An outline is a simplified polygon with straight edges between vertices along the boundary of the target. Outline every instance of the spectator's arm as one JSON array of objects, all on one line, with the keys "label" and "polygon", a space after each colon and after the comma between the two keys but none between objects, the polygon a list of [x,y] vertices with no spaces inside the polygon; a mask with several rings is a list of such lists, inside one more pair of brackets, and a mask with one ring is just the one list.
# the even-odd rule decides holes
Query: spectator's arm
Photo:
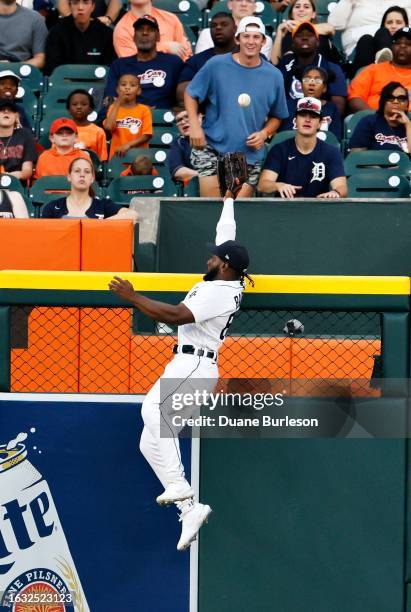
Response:
[{"label": "spectator's arm", "polygon": [[184,104],[184,93],[186,89],[190,82],[191,81],[186,81],[179,83],[177,86],[176,93],[176,97],[177,105],[180,105],[179,106]]},{"label": "spectator's arm", "polygon": [[63,17],[68,16],[72,13],[70,9],[68,0],[58,0],[57,3],[57,9],[59,13],[59,15]]},{"label": "spectator's arm", "polygon": [[134,224],[137,222],[138,218],[138,213],[134,210],[125,207],[121,207],[115,215],[105,218],[108,220],[119,219],[121,220],[128,219],[132,220]]},{"label": "spectator's arm", "polygon": [[8,173],[10,175],[15,177],[20,180],[26,180],[31,178],[33,171],[33,162],[31,161],[24,161],[22,165],[22,167],[20,171],[15,171]]},{"label": "spectator's arm", "polygon": [[113,132],[116,128],[116,122],[117,114],[121,101],[118,97],[111,106],[104,121],[104,129],[109,132]]},{"label": "spectator's arm", "polygon": [[362,98],[358,97],[354,97],[349,100],[349,105],[350,109],[353,113],[364,110],[372,110],[369,106]]},{"label": "spectator's arm", "polygon": [[11,192],[8,192],[11,202],[14,218],[29,218],[29,216],[25,202],[21,194],[12,190]]},{"label": "spectator's arm", "polygon": [[108,26],[113,25],[115,22],[121,10],[123,5],[120,0],[110,0],[108,4],[107,10],[105,15],[98,18],[101,22]]},{"label": "spectator's arm", "polygon": [[115,154],[119,156],[119,157],[123,157],[128,150],[132,148],[142,147],[145,144],[151,139],[152,135],[144,134],[137,138],[126,143],[119,147],[115,150]]},{"label": "spectator's arm", "polygon": [[45,62],[44,73],[47,75],[51,75],[53,71],[57,66],[65,64],[66,60],[62,45],[60,44],[60,40],[58,32],[52,28],[49,33],[46,40],[45,51]]},{"label": "spectator's arm", "polygon": [[284,21],[278,26],[275,37],[273,41],[273,44],[271,52],[271,61],[274,65],[278,64],[281,58],[282,54],[282,45],[283,39],[285,35],[289,30],[288,24],[292,22],[288,21]]},{"label": "spectator's arm", "polygon": [[127,29],[122,22],[124,20],[120,20],[114,29],[113,38],[114,48],[118,57],[126,57],[136,55],[137,51],[134,41]]},{"label": "spectator's arm", "polygon": [[338,4],[335,5],[328,18],[328,22],[337,30],[344,30],[347,26],[348,22],[353,10],[353,0],[339,0]]},{"label": "spectator's arm", "polygon": [[291,2],[291,0],[271,0],[270,3],[273,9],[278,12],[284,12],[289,6]]},{"label": "spectator's arm", "polygon": [[361,147],[353,147],[355,148],[350,148],[350,152],[356,152],[367,151],[367,148]]},{"label": "spectator's arm", "polygon": [[354,112],[362,110],[371,110],[367,102],[369,98],[374,77],[374,68],[375,64],[372,64],[364,69],[352,80],[348,90],[348,97],[350,109]]},{"label": "spectator's arm", "polygon": [[343,96],[331,95],[330,98],[332,102],[336,105],[341,116],[344,116],[347,99]]},{"label": "spectator's arm", "polygon": [[336,31],[333,25],[327,22],[323,23],[320,23],[316,24],[316,28],[319,34],[322,35],[330,36],[334,36]]},{"label": "spectator's arm", "polygon": [[45,63],[45,53],[38,53],[33,55],[33,57],[25,62],[26,63],[41,69],[44,67]]},{"label": "spectator's arm", "polygon": [[173,38],[170,40],[162,40],[157,49],[179,56],[182,60],[188,59],[192,54],[192,50],[191,45],[186,36],[184,30],[183,26],[179,19],[176,16],[174,24],[174,30],[172,34]]},{"label": "spectator's arm", "polygon": [[173,177],[174,179],[183,180],[189,180],[194,177],[198,177],[198,173],[196,170],[188,168],[189,167],[182,166],[176,170]]},{"label": "spectator's arm", "polygon": [[202,30],[201,31],[198,38],[195,49],[195,54],[197,54],[210,48],[213,46],[213,42],[211,37],[210,30],[209,28],[206,28]]},{"label": "spectator's arm", "polygon": [[185,106],[189,118],[190,128],[190,143],[193,148],[205,148],[206,142],[205,135],[200,123],[198,112],[199,105],[198,100],[192,97],[186,89],[184,96]]},{"label": "spectator's arm", "polygon": [[336,199],[342,197],[347,197],[348,191],[347,186],[347,182],[346,177],[338,177],[334,179],[330,182],[331,190],[327,192],[318,195],[317,198],[324,199]]},{"label": "spectator's arm", "polygon": [[45,45],[48,32],[44,18],[34,11],[33,12],[34,14],[32,18],[32,34],[31,47],[32,57],[26,62],[29,64],[39,68],[43,68],[45,60]]}]

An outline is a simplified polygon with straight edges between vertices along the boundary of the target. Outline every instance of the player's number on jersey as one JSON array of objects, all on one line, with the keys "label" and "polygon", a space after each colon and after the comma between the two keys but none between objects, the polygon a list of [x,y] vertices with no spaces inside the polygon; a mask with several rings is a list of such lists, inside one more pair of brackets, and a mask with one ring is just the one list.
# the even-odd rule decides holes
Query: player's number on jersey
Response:
[{"label": "player's number on jersey", "polygon": [[240,295],[234,296],[234,298],[236,306],[236,310],[232,313],[230,315],[225,326],[222,330],[220,334],[220,340],[224,340],[228,332],[228,330],[231,325],[235,315],[238,310],[239,310],[241,302],[242,294],[238,294]]}]

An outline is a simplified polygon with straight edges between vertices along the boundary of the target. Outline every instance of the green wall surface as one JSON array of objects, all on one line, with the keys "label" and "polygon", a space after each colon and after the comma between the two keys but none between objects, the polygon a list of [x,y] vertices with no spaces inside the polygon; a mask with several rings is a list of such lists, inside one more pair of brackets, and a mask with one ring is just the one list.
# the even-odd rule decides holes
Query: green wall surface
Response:
[{"label": "green wall surface", "polygon": [[[250,273],[269,274],[401,275],[408,275],[410,270],[411,252],[411,207],[409,201],[370,202],[364,201],[337,202],[333,201],[278,201],[257,199],[235,203],[237,239],[247,244],[250,255]],[[215,240],[215,226],[221,211],[221,201],[202,202],[193,200],[176,201],[164,200],[161,204],[156,271],[167,272],[199,272],[205,269],[207,254],[205,242]]]}]

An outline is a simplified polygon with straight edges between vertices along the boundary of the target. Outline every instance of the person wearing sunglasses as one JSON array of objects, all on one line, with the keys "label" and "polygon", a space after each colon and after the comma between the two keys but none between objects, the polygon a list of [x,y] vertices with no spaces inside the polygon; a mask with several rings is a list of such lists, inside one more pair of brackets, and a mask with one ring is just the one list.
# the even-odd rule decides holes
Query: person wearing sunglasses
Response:
[{"label": "person wearing sunglasses", "polygon": [[390,82],[382,89],[378,111],[362,118],[355,128],[350,141],[350,151],[392,149],[405,151],[407,153],[411,153],[411,122],[407,114],[409,99],[407,90],[400,82]]}]

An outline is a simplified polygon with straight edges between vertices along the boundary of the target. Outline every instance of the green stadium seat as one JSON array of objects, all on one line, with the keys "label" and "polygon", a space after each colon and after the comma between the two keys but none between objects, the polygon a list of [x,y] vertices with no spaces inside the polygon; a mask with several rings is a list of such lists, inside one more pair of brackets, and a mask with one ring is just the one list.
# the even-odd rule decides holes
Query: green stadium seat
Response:
[{"label": "green stadium seat", "polygon": [[[66,176],[55,175],[57,176],[45,176],[38,179],[35,182],[29,190],[29,196],[32,203],[36,206],[40,206],[51,201],[66,196],[70,191],[70,184]],[[97,197],[102,197],[102,191],[97,183],[93,183],[93,188]]]},{"label": "green stadium seat", "polygon": [[378,173],[382,170],[391,169],[393,174],[406,175],[410,172],[411,167],[411,163],[407,154],[399,150],[370,150],[368,151],[350,152],[344,161],[344,165],[347,177],[356,173],[369,172]]},{"label": "green stadium seat", "polygon": [[33,91],[27,87],[19,86],[18,96],[15,100],[18,104],[22,105],[27,115],[35,121],[41,113],[41,105],[39,99]]},{"label": "green stadium seat", "polygon": [[178,136],[178,132],[176,126],[171,126],[168,128],[155,128],[153,131],[153,135],[149,142],[149,148],[157,148],[168,149],[174,141]]},{"label": "green stadium seat", "polygon": [[30,90],[36,92],[41,92],[44,90],[45,78],[39,68],[30,65],[23,62],[7,62],[7,64],[3,64],[4,69],[10,70],[22,78],[21,84],[26,90]]},{"label": "green stadium seat", "polygon": [[171,126],[175,128],[174,118],[174,114],[170,110],[164,109],[152,109],[152,120],[153,126],[167,127]]},{"label": "green stadium seat", "polygon": [[166,167],[167,151],[159,149],[135,148],[128,150],[124,157],[114,156],[107,162],[107,179],[110,180],[119,177],[121,173],[128,165],[132,163],[137,156],[142,156],[142,155],[150,157],[153,165],[160,174],[164,174],[164,168],[168,173],[168,168]]},{"label": "green stadium seat", "polygon": [[197,177],[193,177],[183,188],[182,196],[186,197],[200,197],[199,182],[199,181]]},{"label": "green stadium seat", "polygon": [[177,15],[183,23],[185,25],[201,28],[203,23],[203,16],[198,6],[194,1],[184,0],[156,0],[155,4],[156,8],[168,11]]},{"label": "green stadium seat", "polygon": [[12,191],[16,191],[20,193],[20,194],[24,196],[25,192],[23,187],[21,181],[15,177],[8,174],[0,174],[0,189],[4,189]]},{"label": "green stadium seat", "polygon": [[349,142],[356,126],[361,119],[366,116],[374,113],[374,111],[368,110],[363,110],[365,111],[360,111],[346,117],[344,124],[344,134],[343,138],[344,144],[344,149],[347,154],[349,151]]},{"label": "green stadium seat", "polygon": [[348,178],[348,197],[353,198],[383,198],[387,199],[398,198],[408,198],[410,194],[410,186],[407,178],[399,174],[393,174],[392,170],[384,171],[380,170],[379,172],[366,172],[354,174]]},{"label": "green stadium seat", "polygon": [[[284,130],[284,131],[277,133],[273,138],[269,146],[269,150],[273,146],[291,138],[294,138],[296,134],[296,130]],[[328,131],[319,131],[317,134],[317,138],[327,143],[340,148],[340,143],[337,138],[332,132]]]},{"label": "green stadium seat", "polygon": [[57,66],[49,78],[48,85],[49,90],[58,86],[70,84],[72,89],[79,88],[89,89],[90,87],[103,86],[105,83],[108,73],[109,68],[106,66],[94,64],[87,65],[69,64]]},{"label": "green stadium seat", "polygon": [[173,197],[178,195],[178,191],[176,186],[170,178],[157,176],[124,176],[113,179],[107,190],[107,196],[117,203],[128,204],[133,197]]}]

